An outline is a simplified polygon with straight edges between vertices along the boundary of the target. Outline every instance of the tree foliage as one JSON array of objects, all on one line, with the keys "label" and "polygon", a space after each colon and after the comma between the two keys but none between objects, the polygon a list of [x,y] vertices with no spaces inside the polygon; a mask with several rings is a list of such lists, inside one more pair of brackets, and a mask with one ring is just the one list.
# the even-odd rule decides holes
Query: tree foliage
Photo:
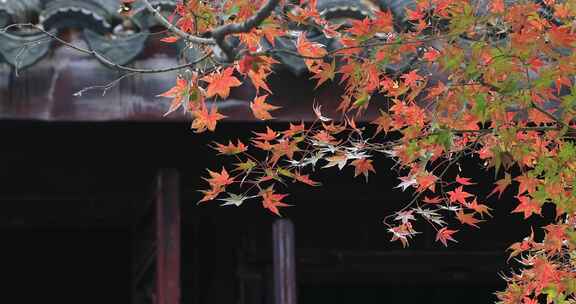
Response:
[{"label": "tree foliage", "polygon": [[[505,191],[515,191],[514,212],[528,220],[541,214],[542,206],[548,204],[555,208],[555,222],[543,227],[544,237],[536,241],[534,234],[510,246],[510,256],[525,266],[506,277],[507,289],[497,293],[500,303],[576,303],[576,154],[575,137],[576,91],[574,80],[576,69],[576,2],[572,0],[491,0],[415,0],[400,13],[375,4],[364,19],[338,21],[328,20],[324,11],[318,11],[317,0],[255,0],[209,1],[191,0],[180,3],[169,19],[145,0],[124,0],[126,6],[142,1],[169,30],[165,43],[180,41],[204,54],[201,60],[188,64],[189,73],[178,78],[174,87],[161,95],[172,99],[169,113],[181,109],[191,115],[195,132],[214,131],[224,116],[218,112],[218,104],[225,101],[232,89],[249,80],[256,89],[250,107],[256,119],[271,120],[275,110],[273,90],[266,80],[278,64],[278,56],[290,56],[303,61],[317,88],[335,81],[344,88],[344,94],[333,105],[339,117],[327,117],[318,104],[310,105],[317,118],[313,123],[296,123],[283,130],[267,128],[265,132],[255,132],[250,142],[215,143],[213,147],[220,154],[230,159],[230,165],[219,172],[208,170],[208,189],[203,190],[202,203],[220,199],[224,205],[240,206],[248,201],[260,202],[264,208],[279,216],[285,206],[289,181],[319,187],[310,176],[315,169],[354,167],[354,177],[368,178],[379,170],[373,156],[383,154],[395,161],[394,169],[399,175],[398,189],[413,191],[412,200],[383,220],[392,240],[407,246],[418,232],[414,224],[420,220],[437,230],[435,240],[445,247],[464,234],[457,227],[471,226],[478,228],[491,217],[491,209],[483,201],[489,196],[500,198]],[[486,195],[472,191],[476,181],[464,171],[454,172],[464,158],[476,158],[486,170],[492,170],[496,180],[493,190]],[[373,95],[386,96],[386,103],[380,104],[378,117],[368,126],[355,123],[364,115]],[[276,48],[278,36],[294,40],[294,49]]]}]

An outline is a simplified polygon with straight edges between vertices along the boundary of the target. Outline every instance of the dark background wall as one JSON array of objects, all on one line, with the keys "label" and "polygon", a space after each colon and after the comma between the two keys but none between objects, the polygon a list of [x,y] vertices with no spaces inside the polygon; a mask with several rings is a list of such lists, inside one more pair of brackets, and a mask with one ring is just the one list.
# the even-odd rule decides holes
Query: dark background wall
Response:
[{"label": "dark background wall", "polygon": [[[33,299],[46,302],[79,303],[125,302],[130,300],[131,230],[135,215],[145,198],[157,168],[178,167],[182,177],[182,273],[183,303],[265,303],[269,298],[271,247],[271,225],[275,218],[255,201],[240,208],[220,207],[215,202],[197,206],[198,190],[206,186],[201,178],[206,168],[217,169],[227,160],[216,157],[208,145],[215,135],[195,135],[185,123],[57,123],[2,121],[0,125],[3,143],[0,153],[0,239],[4,243],[0,252],[0,274],[5,280],[8,293],[22,299],[13,303],[31,303]],[[496,208],[495,218],[477,229],[462,227],[456,236],[459,241],[446,249],[434,241],[434,232],[424,226],[410,248],[402,249],[400,243],[390,243],[381,219],[401,207],[410,195],[391,188],[398,183],[387,159],[376,158],[376,169],[380,174],[372,176],[367,184],[362,178],[352,179],[353,171],[330,168],[312,175],[326,185],[320,188],[293,186],[286,190],[291,193],[288,199],[295,207],[285,208],[283,214],[295,223],[300,303],[349,303],[353,301],[419,303],[425,301],[433,303],[484,303],[494,300],[492,293],[504,286],[497,272],[507,269],[505,248],[531,231],[520,215],[511,215],[513,191],[508,191],[501,201],[488,200],[488,204]],[[220,141],[248,135],[251,130],[265,129],[263,125],[231,123],[220,125],[215,139]],[[476,189],[481,193],[488,193],[492,186],[493,172],[485,172],[472,160],[463,164],[468,176],[483,184]]]}]

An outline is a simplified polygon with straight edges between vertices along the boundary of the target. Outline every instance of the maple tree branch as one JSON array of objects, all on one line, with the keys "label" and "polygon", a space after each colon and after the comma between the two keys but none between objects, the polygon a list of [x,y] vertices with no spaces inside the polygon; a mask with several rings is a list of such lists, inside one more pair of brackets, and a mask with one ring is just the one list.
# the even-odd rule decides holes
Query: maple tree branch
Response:
[{"label": "maple tree branch", "polygon": [[[125,78],[140,74],[140,72],[128,71],[118,77],[114,80],[106,84],[102,85],[95,85],[87,87],[73,94],[75,96],[80,96],[85,93],[89,91],[96,90],[102,90],[102,96],[105,96],[107,92],[118,84],[122,80]],[[181,66],[171,67],[176,69],[176,70],[185,68],[190,67],[196,64],[201,62],[207,58],[212,54],[208,53],[200,58],[192,62],[187,63]]]},{"label": "maple tree branch", "polygon": [[[481,133],[474,142],[468,145],[461,150],[455,153],[456,155],[452,158],[447,158],[447,164],[444,168],[441,173],[437,175],[438,179],[442,180],[444,176],[453,165],[460,161],[463,157],[467,155],[466,150],[474,147],[480,140],[484,136],[489,133]],[[388,227],[393,227],[388,222],[390,218],[395,216],[399,213],[406,210],[414,205],[418,203],[418,201],[425,191],[420,191],[415,193],[410,202],[406,204],[403,208],[396,212],[387,216],[383,219],[382,223]],[[431,170],[432,173],[441,166],[437,166]],[[441,182],[440,184],[441,188],[442,186]]]},{"label": "maple tree branch", "polygon": [[[561,126],[566,128],[571,131],[575,133],[576,129],[570,126],[561,119],[557,117],[539,105],[535,103],[533,99],[531,99],[530,104],[533,108],[546,116],[557,123]],[[524,68],[526,79],[527,80],[530,91],[532,93],[533,86],[531,80],[529,72],[529,66],[522,58],[518,58],[522,64]]]},{"label": "maple tree branch", "polygon": [[242,33],[248,32],[252,29],[260,25],[264,20],[270,16],[272,12],[280,2],[280,0],[268,0],[255,14],[243,22],[226,24],[218,27],[213,30],[211,34],[217,44],[231,61],[235,59],[237,54],[235,52],[233,48],[226,40],[226,35]]},{"label": "maple tree branch", "polygon": [[[448,35],[442,35],[420,39],[415,40],[399,41],[382,41],[365,43],[354,46],[347,46],[334,49],[321,56],[308,56],[302,55],[296,51],[288,49],[271,49],[263,51],[257,52],[252,52],[248,54],[251,56],[267,56],[279,53],[281,53],[300,58],[304,59],[317,60],[325,59],[331,56],[340,55],[338,53],[346,50],[384,46],[407,45],[412,44],[416,44],[434,41],[442,39],[446,39],[456,35],[446,34]],[[351,56],[346,54],[341,56]]]},{"label": "maple tree branch", "polygon": [[157,20],[168,30],[172,32],[178,36],[192,43],[198,44],[211,45],[217,44],[215,40],[211,38],[205,38],[196,36],[185,32],[173,24],[164,17],[157,8],[154,8],[151,3],[147,0],[142,0],[142,1],[148,10],[155,18]]}]

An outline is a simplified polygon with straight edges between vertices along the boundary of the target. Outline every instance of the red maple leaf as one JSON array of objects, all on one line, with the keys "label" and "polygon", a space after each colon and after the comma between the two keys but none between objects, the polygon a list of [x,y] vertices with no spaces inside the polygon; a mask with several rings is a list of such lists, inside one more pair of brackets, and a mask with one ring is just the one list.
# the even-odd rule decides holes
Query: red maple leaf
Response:
[{"label": "red maple leaf", "polygon": [[550,40],[552,44],[560,47],[573,48],[576,42],[576,36],[571,32],[571,26],[558,26],[552,25],[552,26],[548,33]]},{"label": "red maple leaf", "polygon": [[270,141],[275,140],[278,136],[278,132],[275,131],[271,129],[271,128],[267,126],[266,129],[266,133],[263,133],[253,132],[257,137],[253,139],[255,140]]},{"label": "red maple leaf", "polygon": [[389,10],[385,10],[387,11],[378,11],[375,13],[375,17],[373,21],[373,27],[374,25],[376,31],[379,32],[391,32],[394,30],[393,25],[394,27],[393,13]]},{"label": "red maple leaf", "polygon": [[417,74],[417,70],[413,70],[399,77],[403,79],[404,79],[404,83],[408,86],[412,86],[416,84],[419,81],[421,81],[425,79],[421,76]]},{"label": "red maple leaf", "polygon": [[505,7],[504,0],[492,0],[491,5],[491,12],[497,14],[504,13],[505,9]]},{"label": "red maple leaf", "polygon": [[206,92],[206,97],[210,98],[217,95],[221,97],[222,99],[226,99],[229,95],[231,87],[239,87],[242,83],[233,75],[234,69],[235,68],[229,67],[220,72],[215,72],[202,78],[203,81],[209,83]]},{"label": "red maple leaf", "polygon": [[457,184],[458,183],[462,185],[474,185],[477,183],[472,182],[471,178],[461,177],[458,174],[455,180],[456,180]]},{"label": "red maple leaf", "polygon": [[541,214],[541,207],[538,203],[527,196],[519,196],[515,197],[520,201],[520,203],[512,212],[512,213],[516,213],[523,212],[524,214],[524,219],[530,218],[529,217],[533,214]]},{"label": "red maple leaf", "polygon": [[423,55],[423,59],[429,62],[435,62],[439,56],[440,54],[440,52],[433,48],[429,48]]},{"label": "red maple leaf", "polygon": [[442,199],[440,197],[436,196],[437,197],[428,198],[430,197],[425,197],[423,200],[424,203],[431,204],[437,204],[442,202]]},{"label": "red maple leaf", "polygon": [[257,96],[250,105],[253,115],[257,118],[261,120],[269,120],[275,118],[268,112],[281,108],[281,107],[265,103],[265,101],[268,96],[269,95],[264,95],[260,96]]},{"label": "red maple leaf", "polygon": [[440,241],[446,248],[447,246],[447,241],[449,241],[458,242],[451,236],[455,233],[459,231],[457,230],[451,230],[446,227],[441,228],[443,229],[438,230],[436,237],[436,241]]},{"label": "red maple leaf", "polygon": [[162,38],[161,41],[167,43],[174,43],[181,39],[180,38],[179,36],[167,36],[169,37]]},{"label": "red maple leaf", "polygon": [[346,31],[351,34],[357,37],[355,38],[360,40],[368,38],[372,35],[372,22],[370,18],[367,17],[362,20],[352,20],[351,23],[352,23],[350,27]]},{"label": "red maple leaf", "polygon": [[461,186],[452,191],[448,191],[449,197],[450,202],[457,202],[464,205],[466,204],[466,198],[470,197],[474,196],[473,195],[467,192],[463,191],[463,186]]}]

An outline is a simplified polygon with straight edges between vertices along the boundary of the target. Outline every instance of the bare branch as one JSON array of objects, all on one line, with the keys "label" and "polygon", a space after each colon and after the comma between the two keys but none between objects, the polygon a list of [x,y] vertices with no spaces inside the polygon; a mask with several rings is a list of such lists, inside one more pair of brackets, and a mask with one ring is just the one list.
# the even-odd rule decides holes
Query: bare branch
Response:
[{"label": "bare branch", "polygon": [[108,91],[114,87],[123,79],[138,74],[133,72],[129,72],[120,76],[114,80],[104,85],[96,85],[87,87],[73,94],[75,96],[81,96],[85,93],[89,91],[96,90],[102,90],[102,96],[105,96]]},{"label": "bare branch", "polygon": [[[101,62],[101,63],[110,68],[125,72],[146,74],[161,73],[169,72],[192,67],[213,55],[211,51],[210,51],[200,58],[192,62],[190,62],[180,65],[165,68],[153,69],[147,69],[135,68],[118,64],[110,60],[103,55],[93,50],[80,47],[64,40],[56,35],[45,30],[40,26],[30,23],[25,23],[21,24],[12,24],[7,27],[28,27],[33,28],[63,45],[84,54],[92,56]],[[5,28],[0,31],[4,31],[7,29]]]},{"label": "bare branch", "polygon": [[170,31],[182,38],[192,43],[199,44],[212,45],[216,44],[215,40],[211,38],[204,38],[189,34],[183,31],[176,26],[170,22],[161,14],[159,10],[153,7],[151,3],[147,0],[142,0],[146,7],[160,23]]}]

